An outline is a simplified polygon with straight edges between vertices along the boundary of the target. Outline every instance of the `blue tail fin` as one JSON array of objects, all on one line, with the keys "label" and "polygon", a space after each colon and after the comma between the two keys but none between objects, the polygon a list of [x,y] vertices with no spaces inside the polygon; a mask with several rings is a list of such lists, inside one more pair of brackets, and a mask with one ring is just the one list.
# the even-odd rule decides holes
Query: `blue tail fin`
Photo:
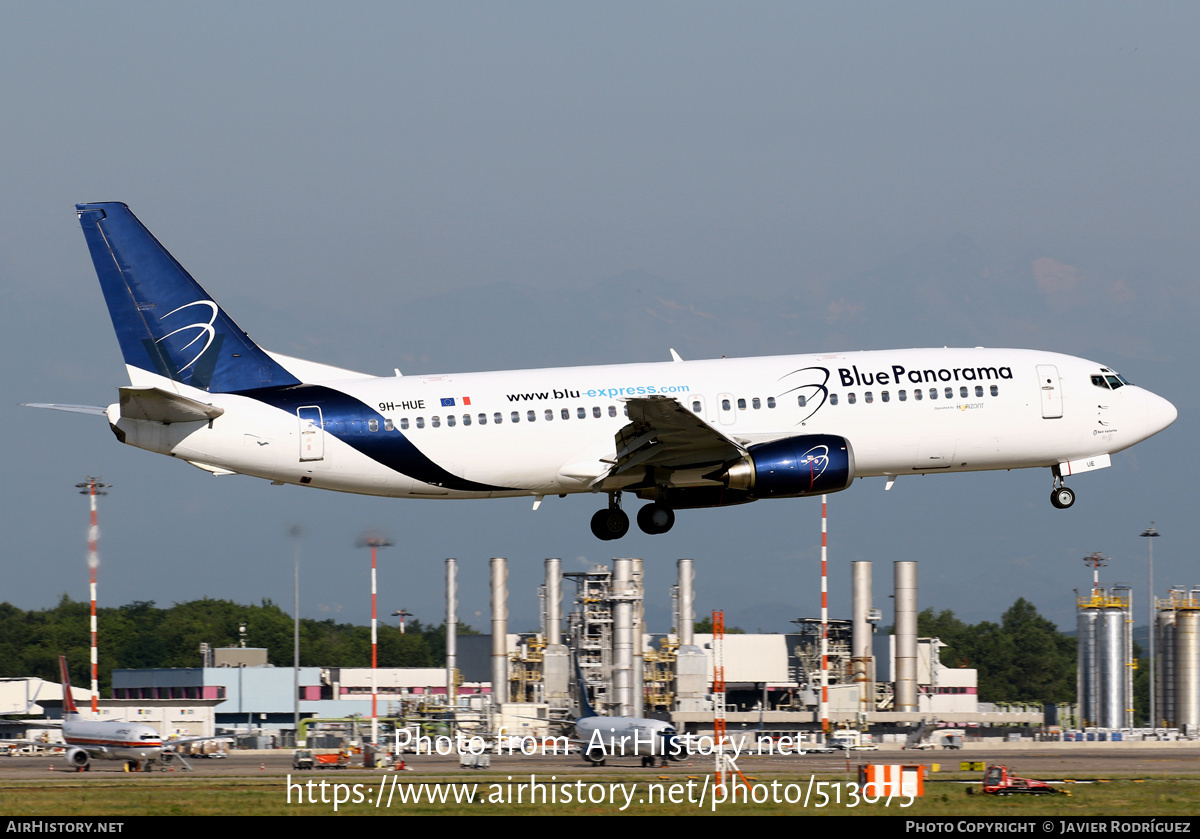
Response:
[{"label": "blue tail fin", "polygon": [[75,205],[110,313],[126,364],[202,390],[217,392],[243,391],[275,385],[299,384],[298,380],[264,352],[232,321],[123,203],[110,202]]}]

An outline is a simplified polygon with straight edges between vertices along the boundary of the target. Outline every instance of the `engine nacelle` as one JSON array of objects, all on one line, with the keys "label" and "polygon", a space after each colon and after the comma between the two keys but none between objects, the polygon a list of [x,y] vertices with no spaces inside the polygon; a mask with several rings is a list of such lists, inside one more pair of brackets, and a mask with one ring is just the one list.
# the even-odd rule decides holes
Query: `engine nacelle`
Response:
[{"label": "engine nacelle", "polygon": [[77,769],[82,770],[88,768],[90,761],[90,756],[88,752],[81,748],[73,747],[66,751],[65,756],[68,763]]},{"label": "engine nacelle", "polygon": [[849,441],[840,436],[816,434],[787,438],[750,447],[748,456],[727,469],[721,477],[728,489],[744,491],[757,498],[806,496],[840,491],[849,487],[855,476],[854,454]]}]

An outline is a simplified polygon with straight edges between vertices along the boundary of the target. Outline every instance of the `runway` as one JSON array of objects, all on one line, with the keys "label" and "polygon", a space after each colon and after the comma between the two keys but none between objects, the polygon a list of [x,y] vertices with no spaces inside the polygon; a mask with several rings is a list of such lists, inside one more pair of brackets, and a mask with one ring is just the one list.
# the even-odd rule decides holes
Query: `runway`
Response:
[{"label": "runway", "polygon": [[[1053,778],[1098,777],[1131,778],[1200,773],[1200,744],[1126,744],[1084,748],[1072,743],[1046,743],[993,749],[969,745],[961,751],[925,752],[890,750],[780,756],[744,755],[737,758],[737,766],[744,774],[764,777],[801,774],[856,776],[858,764],[923,764],[930,769],[929,778],[973,779],[978,773],[959,769],[962,762],[1001,763],[1025,776]],[[226,778],[281,776],[327,776],[334,778],[363,774],[376,775],[395,768],[364,770],[357,755],[347,769],[293,770],[291,751],[231,752],[226,759],[187,759],[194,771],[185,771],[182,766],[139,773],[126,773],[123,762],[96,760],[89,772],[75,772],[61,756],[0,756],[0,783],[9,779],[63,779],[80,780],[126,778],[153,783],[155,779],[178,776]],[[461,768],[458,756],[418,755],[404,755],[405,775],[470,776],[477,773],[550,776],[556,773],[599,778],[616,775],[677,776],[701,775],[713,772],[713,758],[697,756],[664,767],[642,768],[638,758],[613,758],[603,767],[591,767],[577,755],[491,755],[489,770]]]}]

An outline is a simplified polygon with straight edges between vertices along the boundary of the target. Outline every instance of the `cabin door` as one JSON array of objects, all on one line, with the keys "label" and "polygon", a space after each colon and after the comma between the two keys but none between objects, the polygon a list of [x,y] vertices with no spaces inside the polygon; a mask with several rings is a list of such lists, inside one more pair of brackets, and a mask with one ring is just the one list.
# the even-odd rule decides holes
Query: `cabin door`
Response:
[{"label": "cabin door", "polygon": [[1036,365],[1042,413],[1043,418],[1061,418],[1063,414],[1061,398],[1061,385],[1056,365]]}]

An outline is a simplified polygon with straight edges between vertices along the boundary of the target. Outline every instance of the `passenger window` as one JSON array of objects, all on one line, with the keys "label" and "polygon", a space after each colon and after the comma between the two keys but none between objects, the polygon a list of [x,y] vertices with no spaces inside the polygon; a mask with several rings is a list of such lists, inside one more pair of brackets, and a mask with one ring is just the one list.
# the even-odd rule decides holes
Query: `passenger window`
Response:
[{"label": "passenger window", "polygon": [[570,410],[567,408],[561,408],[561,418],[567,421],[570,417]]},{"label": "passenger window", "polygon": [[385,431],[394,431],[394,426],[393,421],[390,419],[385,419],[384,426]]},{"label": "passenger window", "polygon": [[532,409],[527,411],[526,419],[530,422],[536,422],[536,412]]},{"label": "passenger window", "polygon": [[626,418],[630,417],[629,416],[629,410],[627,405],[623,407],[623,413]]},{"label": "passenger window", "polygon": [[372,432],[377,432],[379,429],[379,424],[377,419],[369,419],[368,422],[368,429]]},{"label": "passenger window", "polygon": [[776,406],[776,402],[775,397],[768,397],[767,402],[767,407],[770,409],[774,409]]},{"label": "passenger window", "polygon": [[554,418],[554,414],[552,409],[545,409],[544,411],[545,421],[552,421]]},{"label": "passenger window", "polygon": [[738,411],[742,411],[746,410],[746,399],[738,399]]},{"label": "passenger window", "polygon": [[953,399],[953,388],[947,386],[944,390],[944,394],[946,399]]},{"label": "passenger window", "polygon": [[478,425],[487,425],[487,415],[484,413],[480,413],[478,416]]},{"label": "passenger window", "polygon": [[513,411],[510,418],[512,423],[519,423],[520,419],[520,415],[518,411]]},{"label": "passenger window", "polygon": [[929,388],[929,398],[932,400],[936,400],[938,397],[938,392],[936,388]]},{"label": "passenger window", "polygon": [[852,405],[856,404],[857,400],[856,393],[852,392],[847,394],[847,402]]},{"label": "passenger window", "polygon": [[919,388],[914,390],[914,399],[917,401],[921,401],[923,398],[923,391]]},{"label": "passenger window", "polygon": [[969,394],[968,387],[966,386],[960,386],[960,398],[967,398]]},{"label": "passenger window", "polygon": [[577,418],[582,419],[586,418],[587,412],[585,407],[577,407]]},{"label": "passenger window", "polygon": [[601,408],[598,406],[593,406],[592,410],[592,414],[594,418],[601,418]]},{"label": "passenger window", "polygon": [[761,408],[761,403],[760,399],[756,397],[752,399],[752,405],[753,409],[757,410]]},{"label": "passenger window", "polygon": [[608,408],[608,417],[617,417],[616,407],[611,404]]},{"label": "passenger window", "polygon": [[829,396],[829,403],[832,405],[838,405],[838,395],[832,392]]},{"label": "passenger window", "polygon": [[409,427],[409,421],[407,417],[401,418],[400,423],[400,430],[407,430]]},{"label": "passenger window", "polygon": [[493,420],[494,424],[502,424],[502,413],[496,411],[493,416]]},{"label": "passenger window", "polygon": [[906,389],[901,389],[903,390],[898,391],[898,400],[902,402],[907,401],[907,393]]},{"label": "passenger window", "polygon": [[436,428],[440,427],[441,423],[439,416],[433,416],[431,419],[431,427]]},{"label": "passenger window", "polygon": [[464,426],[469,426],[472,424],[472,420],[471,415],[465,413],[462,417],[462,422]]},{"label": "passenger window", "polygon": [[727,411],[731,410],[731,403],[729,399],[723,399],[721,405],[723,411]]},{"label": "passenger window", "polygon": [[447,415],[447,427],[455,427],[456,423],[456,417],[453,415]]},{"label": "passenger window", "polygon": [[798,406],[802,408],[806,406],[806,397],[803,395],[798,395],[797,400]]},{"label": "passenger window", "polygon": [[993,396],[998,396],[998,386],[994,384],[990,386],[990,394]]},{"label": "passenger window", "polygon": [[889,402],[890,396],[888,391],[882,391],[881,394],[881,401],[885,403]]},{"label": "passenger window", "polygon": [[416,427],[419,429],[424,427],[425,422],[423,417],[419,416],[416,419]]},{"label": "passenger window", "polygon": [[699,414],[702,410],[702,404],[700,400],[693,400],[692,404],[692,408],[693,412]]},{"label": "passenger window", "polygon": [[865,392],[864,397],[867,404],[873,403],[873,392]]},{"label": "passenger window", "polygon": [[983,387],[979,385],[975,385],[975,397],[982,397],[984,394]]}]

